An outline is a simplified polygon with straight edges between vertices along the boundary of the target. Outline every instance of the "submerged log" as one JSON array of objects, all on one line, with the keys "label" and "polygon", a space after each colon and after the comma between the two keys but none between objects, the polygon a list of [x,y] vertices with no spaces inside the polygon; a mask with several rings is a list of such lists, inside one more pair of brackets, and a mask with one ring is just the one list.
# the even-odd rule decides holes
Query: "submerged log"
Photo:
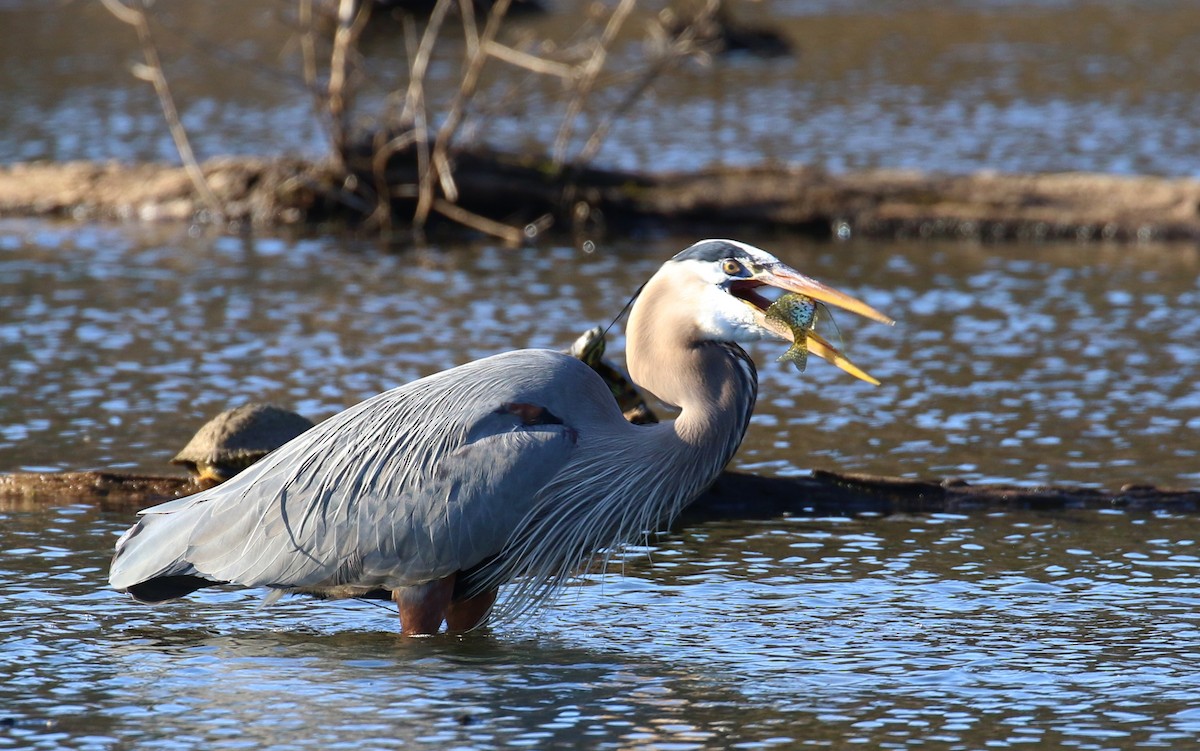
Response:
[{"label": "submerged log", "polygon": [[[1149,512],[1196,513],[1200,506],[1200,490],[1167,489],[1146,485],[1127,485],[1115,491],[1067,486],[1026,487],[997,484],[970,485],[959,480],[935,481],[815,470],[808,476],[786,478],[759,476],[736,471],[724,471],[713,486],[685,510],[681,524],[720,519],[766,519],[784,516],[809,517],[887,516],[896,514],[965,513],[1003,510],[1047,510],[1110,509]],[[17,511],[57,505],[88,504],[107,511],[132,511],[204,490],[207,486],[187,476],[149,476],[91,471],[85,472],[0,474],[0,511]]]},{"label": "submerged log", "polygon": [[1094,510],[1111,509],[1148,512],[1195,513],[1200,507],[1200,490],[1159,488],[1151,485],[1126,485],[1115,491],[1063,485],[1025,486],[1002,484],[970,484],[958,479],[928,480],[815,470],[810,475],[790,478],[760,476],[726,470],[708,491],[685,511],[685,520],[751,518],[774,518],[782,516],[885,516],[897,514],[964,513],[1012,510]]},{"label": "submerged log", "polygon": [[[579,167],[556,171],[548,160],[484,152],[462,152],[453,156],[458,206],[493,220],[519,225],[549,215],[560,229],[625,228],[641,224],[697,230],[730,227],[780,228],[822,236],[847,236],[1109,241],[1200,240],[1200,180],[1075,173],[945,175],[877,170],[835,175],[819,169],[793,166],[718,168],[689,173],[647,174]],[[182,168],[162,165],[77,162],[69,163],[20,163],[0,166],[0,217],[41,216],[85,219],[206,221],[207,213]],[[224,158],[207,162],[202,168],[231,225],[268,227],[333,220],[355,222],[373,212],[371,159],[367,153],[351,159],[351,175],[339,175],[329,165],[297,159]],[[387,165],[385,183],[396,197],[391,205],[397,225],[413,213],[416,163],[401,153]]]},{"label": "submerged log", "polygon": [[43,507],[79,504],[93,505],[102,510],[124,511],[137,509],[193,494],[212,486],[189,476],[154,476],[130,474],[107,471],[83,471],[78,472],[24,473],[0,474],[0,511],[30,510]]}]

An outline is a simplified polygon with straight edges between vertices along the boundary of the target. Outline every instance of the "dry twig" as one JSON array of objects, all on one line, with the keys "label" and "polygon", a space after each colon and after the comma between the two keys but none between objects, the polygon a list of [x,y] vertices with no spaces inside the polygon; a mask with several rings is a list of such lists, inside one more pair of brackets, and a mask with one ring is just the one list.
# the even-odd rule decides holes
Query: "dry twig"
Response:
[{"label": "dry twig", "polygon": [[211,189],[203,172],[196,159],[172,96],[150,27],[145,0],[139,0],[139,7],[127,6],[119,0],[102,0],[104,7],[121,22],[133,27],[136,31],[146,63],[133,66],[134,76],[153,85],[170,132],[187,174],[194,187],[209,211],[214,222],[223,223],[225,213],[221,204]]},{"label": "dry twig", "polygon": [[487,54],[511,65],[542,75],[549,75],[570,81],[578,77],[579,72],[576,67],[543,58],[491,40],[485,47]]},{"label": "dry twig", "polygon": [[[431,200],[433,193],[433,170],[431,156],[431,149],[424,91],[424,80],[435,39],[454,0],[438,0],[434,13],[428,24],[416,57],[410,68],[410,100],[416,124],[417,139],[418,181],[417,190],[420,197],[428,196]],[[419,229],[423,223],[414,221],[414,225]],[[410,105],[406,103],[406,113]]]},{"label": "dry twig", "polygon": [[711,22],[716,16],[721,6],[721,0],[709,0],[695,19],[659,51],[651,65],[639,75],[637,81],[626,93],[617,105],[609,109],[573,161],[577,167],[585,165],[595,157],[612,127],[619,118],[624,116],[658,78],[682,60],[696,55],[703,50],[697,45],[696,32],[698,25]]},{"label": "dry twig", "polygon": [[433,210],[463,225],[500,238],[507,244],[514,247],[519,245],[525,240],[525,234],[523,230],[511,226],[474,213],[444,199],[436,198],[433,203]]},{"label": "dry twig", "polygon": [[304,85],[312,100],[313,111],[316,118],[325,127],[327,136],[332,140],[332,135],[328,130],[324,115],[327,111],[323,96],[319,90],[317,78],[316,46],[314,20],[312,5],[313,0],[300,0],[298,14],[298,20],[302,30],[300,38]]},{"label": "dry twig", "polygon": [[562,168],[577,119],[594,86],[596,80],[606,61],[608,50],[616,36],[636,4],[636,0],[621,0],[608,22],[596,44],[591,58],[585,63],[574,94],[564,115],[553,150],[553,160],[557,170]]},{"label": "dry twig", "polygon": [[355,0],[339,0],[337,23],[330,59],[330,70],[327,88],[327,101],[335,158],[340,161],[340,167],[345,170],[344,156],[349,146],[350,118],[354,88],[349,85],[351,73],[351,60],[357,40],[369,17],[371,4],[367,2],[360,3]]},{"label": "dry twig", "polygon": [[[501,23],[509,8],[511,0],[497,0],[491,9],[487,23],[476,44],[470,47],[474,52],[469,58],[458,92],[437,135],[432,155],[432,163],[446,199],[452,203],[457,201],[457,189],[453,181],[452,172],[447,157],[450,145],[461,122],[465,105],[475,94],[480,74],[487,59],[486,44],[495,38]],[[423,226],[432,207],[433,187],[430,182],[422,181],[421,192],[414,218],[415,224],[419,227]]]}]

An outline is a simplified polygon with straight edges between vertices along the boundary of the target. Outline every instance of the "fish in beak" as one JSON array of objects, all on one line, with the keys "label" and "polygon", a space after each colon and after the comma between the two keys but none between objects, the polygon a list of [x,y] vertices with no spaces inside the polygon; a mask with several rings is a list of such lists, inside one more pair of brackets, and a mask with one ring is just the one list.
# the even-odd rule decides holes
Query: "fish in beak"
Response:
[{"label": "fish in beak", "polygon": [[836,348],[812,329],[811,318],[803,325],[792,325],[787,321],[766,313],[772,302],[755,290],[765,286],[810,298],[830,306],[840,308],[888,325],[895,325],[893,320],[861,301],[800,273],[781,263],[775,263],[754,269],[751,277],[739,282],[733,294],[756,310],[755,320],[761,328],[786,340],[801,344],[797,339],[803,335],[807,351],[827,361],[857,378],[878,386],[880,382],[855,365]]}]

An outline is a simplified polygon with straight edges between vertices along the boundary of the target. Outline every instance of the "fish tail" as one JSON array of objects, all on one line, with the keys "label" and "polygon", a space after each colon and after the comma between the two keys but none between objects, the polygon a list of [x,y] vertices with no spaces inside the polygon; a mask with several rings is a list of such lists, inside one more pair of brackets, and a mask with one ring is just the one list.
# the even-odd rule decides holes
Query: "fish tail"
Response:
[{"label": "fish tail", "polygon": [[777,358],[777,362],[791,362],[795,364],[798,370],[802,372],[805,370],[808,354],[807,347],[793,345],[783,354]]}]

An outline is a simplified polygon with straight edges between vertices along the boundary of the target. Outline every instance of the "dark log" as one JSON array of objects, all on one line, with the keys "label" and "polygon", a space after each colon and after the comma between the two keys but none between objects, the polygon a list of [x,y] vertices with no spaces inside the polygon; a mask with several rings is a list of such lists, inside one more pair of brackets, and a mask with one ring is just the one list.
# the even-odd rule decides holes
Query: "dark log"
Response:
[{"label": "dark log", "polygon": [[86,471],[82,472],[0,474],[0,511],[19,511],[51,506],[78,504],[94,505],[103,510],[134,510],[198,492],[212,485],[200,484],[190,476],[147,476],[104,471]]},{"label": "dark log", "polygon": [[775,518],[781,516],[844,516],[982,512],[1004,510],[1044,510],[1113,509],[1194,513],[1200,506],[1200,490],[1158,488],[1150,485],[1127,485],[1115,491],[1057,485],[1027,487],[1003,484],[971,484],[955,479],[938,481],[816,470],[808,476],[789,478],[764,477],[733,471],[724,472],[713,486],[685,512],[685,520],[736,518]]},{"label": "dark log", "polygon": [[[944,513],[969,513],[1002,510],[1038,510],[1115,509],[1143,512],[1195,513],[1200,506],[1200,490],[1168,489],[1145,485],[1130,485],[1114,491],[1066,486],[1027,487],[997,484],[972,485],[957,480],[935,481],[816,470],[807,476],[789,478],[765,477],[734,471],[724,472],[709,490],[684,511],[683,524],[715,519],[766,519],[784,516],[814,517]],[[92,504],[103,510],[131,511],[204,490],[189,476],[146,476],[94,471],[86,472],[0,474],[0,510],[9,511],[70,504]]]}]

